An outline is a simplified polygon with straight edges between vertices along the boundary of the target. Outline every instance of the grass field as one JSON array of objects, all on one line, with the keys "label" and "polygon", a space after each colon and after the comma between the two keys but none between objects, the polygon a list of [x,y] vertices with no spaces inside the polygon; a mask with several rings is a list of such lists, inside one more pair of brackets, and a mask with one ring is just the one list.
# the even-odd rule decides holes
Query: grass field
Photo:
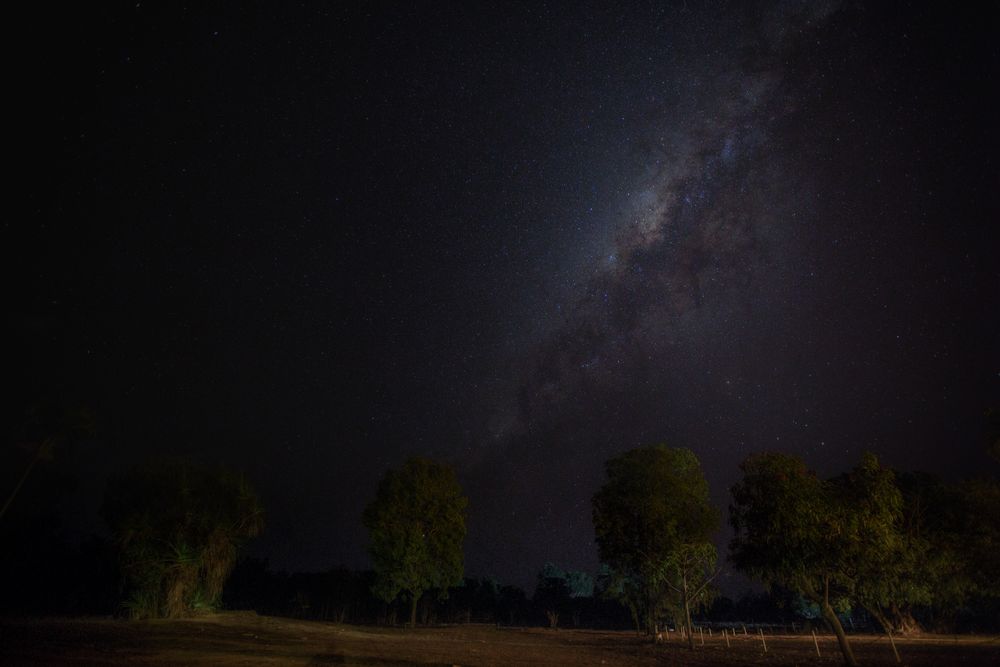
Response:
[{"label": "grass field", "polygon": [[[766,635],[766,654],[759,637],[739,635],[727,647],[721,635],[708,636],[692,651],[682,646],[676,635],[656,646],[630,633],[580,630],[502,629],[479,625],[408,629],[341,625],[260,616],[238,611],[185,620],[131,622],[107,619],[0,619],[0,664],[7,665],[444,665],[837,665],[842,661],[833,636],[819,637],[820,658],[810,636]],[[904,665],[1000,665],[1000,638],[983,636],[926,636],[896,641]],[[888,638],[859,634],[851,639],[861,665],[896,665]]]}]

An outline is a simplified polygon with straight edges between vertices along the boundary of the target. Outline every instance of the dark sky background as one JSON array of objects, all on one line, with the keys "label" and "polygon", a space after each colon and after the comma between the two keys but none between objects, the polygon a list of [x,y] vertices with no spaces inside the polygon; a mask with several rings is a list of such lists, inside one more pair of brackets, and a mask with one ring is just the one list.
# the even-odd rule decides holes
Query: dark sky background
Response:
[{"label": "dark sky background", "polygon": [[81,532],[101,529],[97,511],[107,474],[148,457],[186,457],[244,469],[268,508],[268,530],[250,550],[286,570],[368,566],[360,515],[385,469],[418,454],[453,464],[470,498],[465,570],[530,588],[543,562],[592,571],[598,566],[589,509],[607,459],[630,448],[662,441],[697,453],[720,509],[747,453],[767,448],[798,453],[823,475],[844,471],[870,449],[891,466],[957,476],[997,472],[980,437],[984,409],[1000,404],[1000,181],[997,111],[1000,35],[996,19],[966,5],[912,3],[688,2],[399,5],[104,3],[65,14],[46,6],[18,17],[9,88],[13,213],[3,223],[10,278],[8,376],[18,395],[92,406],[101,430],[72,460],[81,483],[67,503],[67,525]]}]

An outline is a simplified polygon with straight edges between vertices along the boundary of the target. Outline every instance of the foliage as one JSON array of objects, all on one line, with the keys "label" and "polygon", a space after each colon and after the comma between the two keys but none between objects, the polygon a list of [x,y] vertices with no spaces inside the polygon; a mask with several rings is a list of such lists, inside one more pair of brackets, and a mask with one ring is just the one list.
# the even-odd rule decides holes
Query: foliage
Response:
[{"label": "foliage", "polygon": [[1000,484],[993,480],[980,479],[963,482],[959,487],[963,505],[962,518],[958,523],[966,566],[965,570],[977,594],[1000,599]]},{"label": "foliage", "polygon": [[689,450],[658,445],[629,451],[605,463],[608,480],[593,498],[593,519],[600,557],[616,575],[607,590],[617,592],[621,600],[631,608],[638,626],[640,619],[651,633],[659,616],[663,611],[684,609],[686,626],[690,627],[689,606],[699,601],[714,573],[715,548],[710,539],[718,524],[718,514],[709,501],[708,487],[696,456]]},{"label": "foliage", "polygon": [[580,571],[564,570],[550,562],[546,562],[538,576],[538,582],[549,579],[558,579],[564,581],[570,597],[574,598],[591,597],[594,591],[594,581],[592,576],[586,572]]},{"label": "foliage", "polygon": [[375,594],[389,603],[404,591],[411,601],[410,623],[415,625],[417,602],[424,591],[435,588],[443,592],[462,581],[464,566],[462,544],[466,533],[465,516],[467,501],[452,469],[425,459],[414,458],[405,462],[401,469],[388,471],[381,481],[375,498],[364,511],[363,520],[370,533],[370,551],[376,571]]},{"label": "foliage", "polygon": [[855,596],[882,626],[895,632],[915,632],[921,630],[918,621],[940,630],[952,629],[969,604],[979,600],[1000,599],[1000,513],[1000,486],[988,480],[972,480],[961,482],[945,482],[933,476],[919,473],[896,473],[896,482],[903,503],[890,548],[871,553],[867,561],[868,571],[859,573]]},{"label": "foliage", "polygon": [[859,465],[849,473],[831,480],[830,488],[836,502],[840,504],[842,521],[851,540],[842,546],[842,567],[850,582],[850,598],[871,612],[888,631],[894,628],[884,612],[892,606],[892,600],[915,600],[923,595],[923,591],[912,585],[911,570],[912,556],[907,552],[908,544],[900,529],[902,516],[903,501],[892,470],[881,467],[874,455],[865,453]]},{"label": "foliage", "polygon": [[255,493],[243,477],[220,468],[201,468],[184,464],[175,463],[138,467],[109,481],[101,513],[116,536],[126,588],[130,596],[125,605],[133,618],[186,616],[200,608],[211,608],[219,603],[225,581],[235,564],[238,547],[247,539],[259,534],[263,526],[263,512]]},{"label": "foliage", "polygon": [[876,605],[895,585],[895,577],[885,577],[886,572],[900,572],[896,558],[901,550],[898,533],[902,502],[891,471],[881,467],[874,455],[866,454],[860,465],[849,474],[830,481],[820,480],[798,457],[777,453],[752,454],[741,466],[744,476],[732,489],[731,521],[736,533],[730,547],[731,559],[738,568],[770,585],[778,584],[800,592],[818,605],[824,618],[836,632],[846,663],[855,664],[851,649],[834,608],[854,599]]}]

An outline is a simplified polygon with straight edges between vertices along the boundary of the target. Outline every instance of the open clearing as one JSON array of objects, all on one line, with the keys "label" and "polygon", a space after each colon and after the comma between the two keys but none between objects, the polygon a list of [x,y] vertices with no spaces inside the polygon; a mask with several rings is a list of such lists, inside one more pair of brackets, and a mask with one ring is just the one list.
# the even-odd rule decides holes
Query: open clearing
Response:
[{"label": "open clearing", "polygon": [[[768,651],[765,655],[758,636],[738,636],[728,649],[721,635],[705,636],[705,644],[691,651],[683,647],[674,634],[669,641],[655,646],[627,632],[503,628],[479,625],[407,629],[342,625],[258,616],[251,612],[232,612],[184,620],[131,622],[107,619],[0,619],[0,663],[7,665],[412,665],[761,665],[835,665],[841,662],[833,636],[819,637],[821,657],[817,658],[811,636],[766,636]],[[896,640],[904,665],[1000,665],[1000,638],[985,636],[926,636]],[[861,634],[852,638],[858,660],[864,665],[896,665],[888,638]]]}]

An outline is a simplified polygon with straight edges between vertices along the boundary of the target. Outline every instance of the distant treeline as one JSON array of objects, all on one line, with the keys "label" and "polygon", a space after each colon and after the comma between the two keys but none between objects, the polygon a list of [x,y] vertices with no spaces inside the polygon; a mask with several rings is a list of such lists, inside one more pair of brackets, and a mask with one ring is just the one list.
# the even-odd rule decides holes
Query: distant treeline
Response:
[{"label": "distant treeline", "polygon": [[[425,625],[481,623],[510,627],[550,627],[586,629],[635,630],[630,610],[605,590],[610,581],[606,570],[592,578],[582,572],[564,571],[549,562],[540,571],[534,592],[486,578],[465,578],[462,584],[448,589],[446,598],[438,590],[428,591],[418,602],[418,623]],[[272,571],[266,559],[244,558],[236,565],[223,594],[223,608],[234,610],[254,610],[260,614],[358,625],[400,625],[407,621],[410,606],[402,598],[388,604],[373,594],[375,572],[340,568],[314,573],[289,573]],[[747,591],[735,598],[719,595],[692,617],[698,626],[776,626],[803,631],[824,626],[818,608],[793,591],[776,587],[768,591]],[[981,598],[961,607],[953,614],[935,619],[932,609],[917,609],[918,619],[931,629],[964,632],[983,632],[1000,630],[1000,600]],[[845,625],[853,631],[877,631],[880,625],[864,609],[852,608],[840,613]],[[585,587],[574,590],[572,584],[582,581]]]},{"label": "distant treeline", "polygon": [[[594,580],[584,573],[563,571],[552,564],[546,564],[540,572],[536,589],[528,592],[516,586],[504,585],[491,578],[465,578],[462,584],[448,589],[445,597],[438,590],[428,591],[418,602],[418,621],[422,624],[486,623],[509,627],[551,627],[554,620],[556,627],[628,630],[635,629],[629,610],[602,590],[607,581],[601,574]],[[376,576],[374,572],[337,568],[317,573],[288,573],[272,571],[265,559],[247,558],[239,562],[227,584],[223,598],[224,607],[236,610],[251,609],[263,614],[342,623],[388,625],[402,624],[410,611],[402,598],[387,604],[372,593]],[[696,617],[700,623],[760,623],[789,625],[805,621],[787,599],[764,592],[748,592],[735,601],[726,597],[717,597],[711,607]],[[570,587],[574,580],[589,583],[589,591],[575,591]]]}]

